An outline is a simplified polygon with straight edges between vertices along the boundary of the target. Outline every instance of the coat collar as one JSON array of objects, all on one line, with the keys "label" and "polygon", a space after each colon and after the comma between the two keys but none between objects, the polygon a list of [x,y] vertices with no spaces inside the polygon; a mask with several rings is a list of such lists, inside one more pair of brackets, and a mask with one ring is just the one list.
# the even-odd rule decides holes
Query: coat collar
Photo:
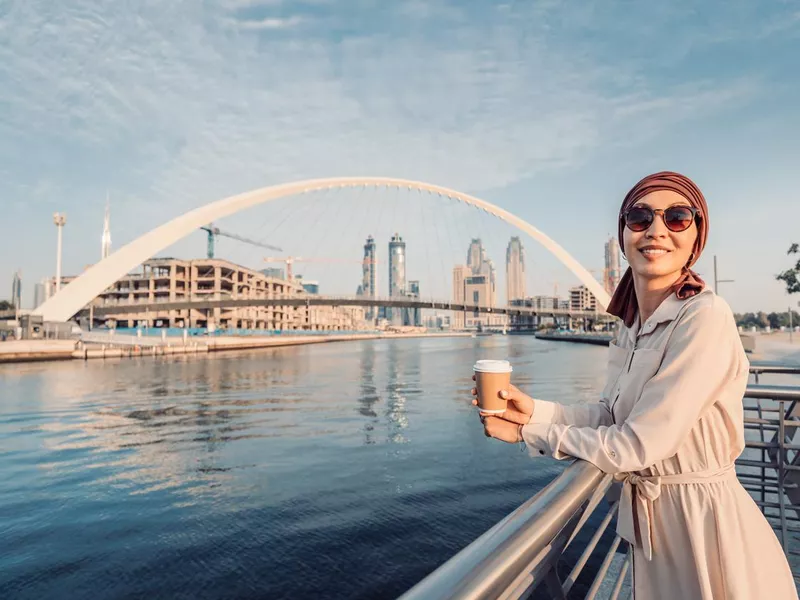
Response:
[{"label": "coat collar", "polygon": [[703,294],[713,293],[711,289],[707,287],[696,295],[686,299],[679,299],[676,294],[672,294],[665,299],[640,329],[639,324],[639,316],[638,313],[633,324],[631,331],[640,334],[650,334],[659,324],[669,322],[677,318],[679,312],[686,302]]}]

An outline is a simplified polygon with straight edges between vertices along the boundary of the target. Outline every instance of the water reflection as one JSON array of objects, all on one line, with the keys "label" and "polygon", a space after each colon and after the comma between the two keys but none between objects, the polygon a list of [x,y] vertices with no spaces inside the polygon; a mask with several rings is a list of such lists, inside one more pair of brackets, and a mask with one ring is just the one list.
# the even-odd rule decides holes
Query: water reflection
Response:
[{"label": "water reflection", "polygon": [[407,441],[403,434],[403,430],[407,428],[408,422],[406,414],[406,396],[403,392],[407,389],[406,377],[414,375],[407,372],[409,367],[405,362],[409,355],[402,349],[401,344],[396,343],[389,346],[387,366],[387,382],[386,386],[387,398],[387,408],[386,412],[388,428],[388,441],[392,443],[403,443]]},{"label": "water reflection", "polygon": [[[423,575],[530,495],[535,477],[552,477],[542,462],[533,470],[524,455],[485,440],[468,402],[472,362],[477,358],[508,357],[515,363],[515,381],[535,395],[579,402],[594,397],[602,385],[605,351],[541,343],[531,338],[499,337],[489,338],[383,340],[226,354],[62,363],[0,368],[0,444],[2,448],[0,512],[8,526],[3,540],[16,555],[0,555],[0,597],[16,597],[3,591],[26,589],[29,597],[80,596],[80,585],[105,590],[108,597],[147,596],[171,588],[194,598],[206,595],[215,580],[230,586],[216,595],[285,597],[284,581],[301,597],[357,597],[393,597]],[[387,573],[393,583],[381,589],[367,573]],[[239,565],[246,565],[251,587],[242,590]],[[68,581],[53,573],[70,572]],[[65,571],[64,561],[78,566]]]},{"label": "water reflection", "polygon": [[359,362],[360,372],[360,392],[358,398],[358,413],[368,419],[363,425],[364,443],[370,445],[376,442],[373,433],[378,422],[378,416],[375,410],[375,405],[381,401],[375,379],[375,344],[365,344],[361,346]]}]

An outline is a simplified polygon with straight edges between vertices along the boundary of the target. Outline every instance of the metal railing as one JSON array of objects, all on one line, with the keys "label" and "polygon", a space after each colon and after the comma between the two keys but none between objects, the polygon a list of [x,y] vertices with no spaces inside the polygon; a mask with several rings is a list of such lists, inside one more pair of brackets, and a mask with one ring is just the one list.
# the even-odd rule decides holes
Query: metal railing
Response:
[{"label": "metal railing", "polygon": [[[609,543],[606,533],[617,511],[617,500],[601,503],[611,484],[611,477],[585,461],[576,460],[541,491],[402,596],[402,600],[511,600],[528,597],[544,584],[548,597],[559,599],[579,597],[575,584],[582,575],[582,597],[588,600],[601,597],[613,600],[632,590],[628,573],[631,557],[629,544],[614,533]],[[775,529],[792,566],[796,581],[800,580],[800,566],[792,546],[793,534],[800,533],[800,444],[793,444],[794,433],[800,425],[800,386],[773,386],[753,384],[748,386],[744,400],[745,414],[746,449],[736,463],[739,478]],[[752,370],[754,377],[766,373],[800,373],[800,367],[781,365],[755,365]],[[570,561],[565,560],[565,552],[580,533],[592,535],[583,548],[572,548]],[[590,559],[593,567],[586,572]]]}]

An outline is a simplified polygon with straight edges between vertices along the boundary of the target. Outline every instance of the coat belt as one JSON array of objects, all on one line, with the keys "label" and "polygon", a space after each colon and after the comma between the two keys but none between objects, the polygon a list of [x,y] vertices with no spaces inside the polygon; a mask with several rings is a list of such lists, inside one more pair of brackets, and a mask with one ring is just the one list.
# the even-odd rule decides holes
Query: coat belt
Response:
[{"label": "coat belt", "polygon": [[[651,476],[644,476],[633,473],[616,473],[614,479],[623,483],[619,504],[617,527],[618,535],[632,544],[641,548],[647,560],[652,560],[653,548],[652,510],[654,501],[661,495],[661,486],[668,485],[705,484],[732,479],[736,480],[735,466],[731,464],[717,469],[671,475]],[[638,527],[638,533],[635,529],[634,518]]]}]

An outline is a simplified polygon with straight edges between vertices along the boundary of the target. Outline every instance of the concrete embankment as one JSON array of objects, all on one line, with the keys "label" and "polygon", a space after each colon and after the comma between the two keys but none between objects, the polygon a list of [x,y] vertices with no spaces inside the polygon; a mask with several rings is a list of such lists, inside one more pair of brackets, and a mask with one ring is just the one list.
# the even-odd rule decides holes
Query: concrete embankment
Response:
[{"label": "concrete embankment", "polygon": [[324,343],[379,339],[450,337],[469,337],[471,333],[423,333],[320,335],[247,337],[224,336],[205,338],[195,341],[190,337],[185,345],[182,339],[172,340],[163,340],[143,337],[140,344],[116,344],[111,340],[107,343],[92,342],[87,343],[71,340],[32,340],[10,341],[0,343],[0,363],[77,359],[81,360],[157,356],[258,349]]},{"label": "concrete embankment", "polygon": [[71,340],[15,340],[0,343],[0,363],[58,360],[68,360],[73,358],[73,354],[76,348],[76,342]]},{"label": "concrete embankment", "polygon": [[560,333],[552,332],[548,333],[542,332],[534,334],[537,339],[552,341],[564,341],[568,342],[588,344],[608,346],[613,338],[612,334],[574,333]]}]

